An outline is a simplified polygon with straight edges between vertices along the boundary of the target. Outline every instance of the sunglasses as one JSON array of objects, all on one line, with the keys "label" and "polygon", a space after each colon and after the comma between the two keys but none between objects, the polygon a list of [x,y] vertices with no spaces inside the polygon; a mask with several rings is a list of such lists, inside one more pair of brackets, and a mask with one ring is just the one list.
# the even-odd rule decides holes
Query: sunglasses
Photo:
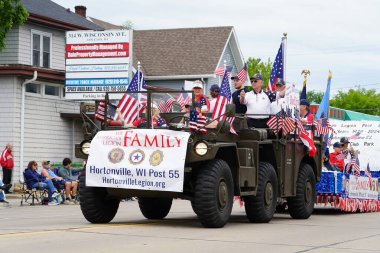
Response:
[{"label": "sunglasses", "polygon": [[252,82],[256,83],[257,82],[259,81],[257,80],[252,80]]}]

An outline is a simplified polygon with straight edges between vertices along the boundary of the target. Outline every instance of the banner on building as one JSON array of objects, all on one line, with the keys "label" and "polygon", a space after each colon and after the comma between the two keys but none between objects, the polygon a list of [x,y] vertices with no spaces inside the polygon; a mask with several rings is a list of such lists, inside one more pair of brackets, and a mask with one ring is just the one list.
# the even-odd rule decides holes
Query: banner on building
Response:
[{"label": "banner on building", "polygon": [[72,31],[66,32],[66,51],[65,56],[66,60],[65,99],[90,100],[99,100],[104,99],[105,93],[110,91],[121,92],[126,91],[129,82],[132,44],[131,31],[127,30],[108,30],[104,31]]},{"label": "banner on building", "polygon": [[181,192],[183,191],[184,171],[185,160],[188,141],[190,134],[186,132],[182,132],[166,130],[129,129],[131,130],[107,131],[99,131],[92,141],[88,161],[86,167],[86,185],[91,186],[132,189]]}]

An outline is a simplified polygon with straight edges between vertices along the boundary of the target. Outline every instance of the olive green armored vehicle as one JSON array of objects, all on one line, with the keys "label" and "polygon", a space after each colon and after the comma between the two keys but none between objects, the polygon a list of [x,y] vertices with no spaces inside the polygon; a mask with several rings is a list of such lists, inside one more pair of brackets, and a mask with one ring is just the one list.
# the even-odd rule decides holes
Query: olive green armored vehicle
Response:
[{"label": "olive green armored vehicle", "polygon": [[[170,211],[174,198],[189,200],[194,211],[204,227],[215,228],[223,227],[229,221],[235,196],[239,196],[244,203],[245,211],[249,222],[258,223],[266,223],[271,220],[278,205],[285,202],[290,216],[296,219],[307,219],[311,214],[314,207],[316,183],[321,175],[321,145],[322,140],[314,140],[317,151],[315,157],[309,157],[306,148],[295,133],[280,137],[274,135],[270,129],[247,128],[245,115],[236,115],[234,105],[227,105],[225,112],[216,125],[206,113],[206,126],[199,126],[191,113],[183,111],[183,93],[170,91],[149,91],[142,95],[131,94],[129,98],[116,93],[107,93],[103,113],[108,116],[100,123],[93,120],[94,113],[90,114],[87,105],[82,106],[84,137],[82,143],[76,145],[76,157],[87,159],[87,166],[80,178],[80,205],[84,216],[90,223],[109,223],[117,213],[120,201],[129,197],[137,197],[141,212],[148,219],[164,219]],[[119,105],[127,99],[137,99],[137,123],[129,122],[126,118],[131,111]],[[156,124],[157,116],[152,112],[158,109],[165,124]],[[230,132],[232,119],[236,134]],[[117,104],[119,109],[114,112]]]}]

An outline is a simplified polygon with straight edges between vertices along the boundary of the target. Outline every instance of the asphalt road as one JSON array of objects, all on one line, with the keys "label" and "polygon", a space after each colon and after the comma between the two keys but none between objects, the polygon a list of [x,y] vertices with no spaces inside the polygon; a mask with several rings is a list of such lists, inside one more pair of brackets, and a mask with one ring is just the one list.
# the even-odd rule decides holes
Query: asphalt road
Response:
[{"label": "asphalt road", "polygon": [[344,214],[328,209],[318,209],[309,220],[294,220],[285,214],[276,214],[273,220],[268,224],[252,224],[246,219],[244,209],[235,201],[233,213],[229,223],[223,229],[206,229],[201,226],[192,210],[189,201],[175,200],[167,218],[163,220],[146,220],[140,213],[137,201],[121,202],[119,211],[112,223],[103,225],[90,224],[83,218],[79,206],[20,206],[18,200],[12,198],[10,207],[0,206],[0,253],[16,252],[41,253],[75,252],[86,253],[147,252],[151,253],[160,252],[178,252],[182,253],[193,252],[277,252],[340,252],[344,253],[359,252],[380,252],[380,213],[354,214]]}]

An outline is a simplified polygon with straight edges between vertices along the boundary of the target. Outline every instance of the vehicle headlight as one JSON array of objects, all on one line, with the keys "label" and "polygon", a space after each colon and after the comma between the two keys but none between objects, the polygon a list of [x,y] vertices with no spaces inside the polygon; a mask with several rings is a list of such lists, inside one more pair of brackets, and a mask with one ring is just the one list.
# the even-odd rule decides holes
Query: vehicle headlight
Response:
[{"label": "vehicle headlight", "polygon": [[200,156],[204,156],[208,151],[208,145],[204,142],[198,142],[195,146],[195,153]]},{"label": "vehicle headlight", "polygon": [[83,141],[80,146],[81,148],[81,152],[86,155],[88,155],[90,150],[91,142],[89,141]]}]

